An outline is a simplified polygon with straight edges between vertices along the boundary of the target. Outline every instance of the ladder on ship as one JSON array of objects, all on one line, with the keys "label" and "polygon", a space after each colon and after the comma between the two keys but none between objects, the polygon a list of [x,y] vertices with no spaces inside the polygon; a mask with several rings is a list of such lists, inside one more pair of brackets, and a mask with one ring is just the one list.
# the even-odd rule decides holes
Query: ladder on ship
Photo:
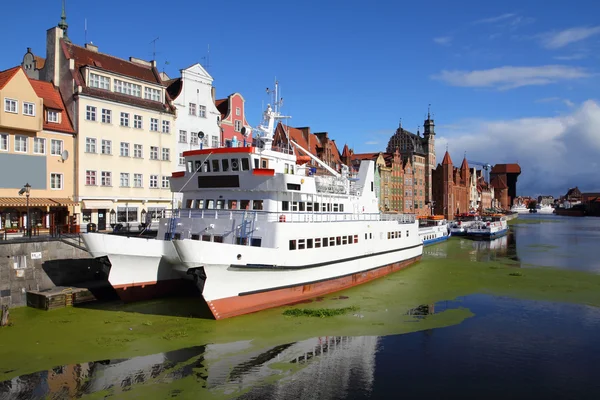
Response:
[{"label": "ladder on ship", "polygon": [[239,230],[239,244],[246,245],[250,245],[254,229],[255,221],[255,213],[249,213],[248,211],[244,211],[241,224]]},{"label": "ladder on ship", "polygon": [[166,233],[165,232],[165,236],[164,240],[168,241],[173,239],[173,234],[176,228],[177,222],[177,218],[176,218],[172,216],[171,217],[169,221],[169,227]]}]

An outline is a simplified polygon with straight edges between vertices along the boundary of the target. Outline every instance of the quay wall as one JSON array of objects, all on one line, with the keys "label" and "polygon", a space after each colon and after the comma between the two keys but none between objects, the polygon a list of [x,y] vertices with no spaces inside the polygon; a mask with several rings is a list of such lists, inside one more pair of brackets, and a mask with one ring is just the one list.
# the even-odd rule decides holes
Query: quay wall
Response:
[{"label": "quay wall", "polygon": [[52,241],[34,241],[22,242],[0,241],[0,304],[14,307],[26,305],[26,294],[28,290],[44,290],[53,288],[57,286],[68,286],[80,282],[96,280],[106,277],[101,263],[94,259],[85,251],[58,240]]}]

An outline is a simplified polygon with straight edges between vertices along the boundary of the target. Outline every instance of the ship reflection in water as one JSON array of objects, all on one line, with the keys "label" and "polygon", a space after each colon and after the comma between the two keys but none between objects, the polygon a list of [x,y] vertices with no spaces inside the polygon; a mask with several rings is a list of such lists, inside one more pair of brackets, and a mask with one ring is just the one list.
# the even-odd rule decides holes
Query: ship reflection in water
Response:
[{"label": "ship reflection in water", "polygon": [[[117,396],[124,391],[135,390],[137,386],[149,384],[162,384],[170,387],[176,381],[191,377],[195,383],[184,391],[205,389],[218,394],[229,395],[243,392],[251,398],[311,398],[315,396],[325,399],[343,397],[350,393],[362,393],[361,397],[367,397],[371,390],[374,378],[375,355],[379,338],[375,336],[359,337],[336,336],[315,338],[256,351],[250,351],[250,340],[226,344],[212,344],[128,359],[108,360],[61,366],[49,370],[18,377],[0,383],[0,399],[61,398],[74,398],[105,391]],[[172,396],[179,394],[177,389],[168,394]],[[269,385],[264,384],[269,378]]]},{"label": "ship reflection in water", "polygon": [[423,256],[429,258],[454,258],[456,252],[463,254],[468,254],[471,261],[477,261],[481,262],[499,260],[503,258],[508,258],[518,262],[519,260],[517,256],[515,235],[510,232],[507,235],[490,240],[474,240],[462,237],[450,238],[448,242],[437,245],[428,246],[423,249]]}]

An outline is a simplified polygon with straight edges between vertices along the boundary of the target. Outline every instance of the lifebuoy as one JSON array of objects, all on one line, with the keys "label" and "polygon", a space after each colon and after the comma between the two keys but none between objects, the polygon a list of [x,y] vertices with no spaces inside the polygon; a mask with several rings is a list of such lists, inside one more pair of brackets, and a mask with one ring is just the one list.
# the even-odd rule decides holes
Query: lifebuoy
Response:
[{"label": "lifebuoy", "polygon": [[286,216],[284,215],[280,215],[279,220],[279,222],[286,222]]}]

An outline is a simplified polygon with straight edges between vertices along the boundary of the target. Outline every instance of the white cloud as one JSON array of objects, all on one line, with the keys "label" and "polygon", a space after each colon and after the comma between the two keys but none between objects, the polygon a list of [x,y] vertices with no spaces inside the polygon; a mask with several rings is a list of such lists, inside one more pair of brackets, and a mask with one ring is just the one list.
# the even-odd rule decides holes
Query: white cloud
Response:
[{"label": "white cloud", "polygon": [[571,100],[567,99],[563,99],[562,101],[564,104],[570,108],[573,108],[575,105]]},{"label": "white cloud", "polygon": [[503,21],[516,16],[516,14],[512,13],[506,13],[498,16],[487,18],[481,19],[473,22],[474,24],[489,23],[493,23]]},{"label": "white cloud", "polygon": [[576,54],[561,56],[555,56],[554,59],[561,60],[565,60],[567,61],[572,60],[576,60],[583,59],[587,57],[587,54],[582,53],[578,53]]},{"label": "white cloud", "polygon": [[546,97],[548,98],[543,98],[536,100],[535,99],[535,103],[546,103],[557,102],[561,102],[567,106],[567,107],[572,108],[576,105],[569,99],[557,97]]},{"label": "white cloud", "polygon": [[500,90],[512,89],[523,86],[534,85],[544,85],[554,83],[561,80],[566,80],[582,78],[591,76],[584,68],[556,65],[545,65],[547,66],[529,67],[524,67],[506,66],[485,70],[464,71],[458,70],[449,71],[445,70],[431,77],[453,86],[470,87],[494,87]]},{"label": "white cloud", "polygon": [[438,37],[433,39],[434,42],[441,45],[450,45],[451,40],[452,42],[452,37],[446,36],[442,37]]},{"label": "white cloud", "polygon": [[380,143],[377,141],[369,141],[365,142],[365,145],[377,145]]},{"label": "white cloud", "polygon": [[583,191],[600,191],[600,182],[597,178],[597,171],[600,167],[598,156],[600,152],[600,136],[596,133],[600,122],[600,104],[593,100],[588,100],[575,109],[570,114],[554,117],[536,117],[508,120],[488,121],[470,120],[461,122],[462,130],[453,132],[448,137],[439,132],[435,149],[440,163],[447,143],[454,164],[459,166],[466,150],[468,159],[493,164],[519,162],[522,172],[518,180],[517,191],[519,195],[531,195],[545,193],[556,195],[565,193],[569,187],[578,186]]},{"label": "white cloud", "polygon": [[600,25],[595,27],[576,27],[557,32],[550,32],[540,35],[544,47],[551,49],[556,49],[561,48],[575,42],[581,41],[595,35],[600,34]]}]

